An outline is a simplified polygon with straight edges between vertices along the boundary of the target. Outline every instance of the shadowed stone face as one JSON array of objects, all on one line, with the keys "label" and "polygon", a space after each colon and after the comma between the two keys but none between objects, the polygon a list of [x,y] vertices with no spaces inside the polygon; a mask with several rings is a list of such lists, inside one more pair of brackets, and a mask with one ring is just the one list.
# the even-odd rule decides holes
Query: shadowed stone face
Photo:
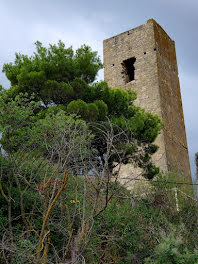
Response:
[{"label": "shadowed stone face", "polygon": [[192,183],[191,177],[189,159],[187,146],[183,113],[180,90],[176,57],[175,46],[174,42],[158,24],[151,18],[147,23],[138,27],[108,39],[104,40],[104,78],[111,87],[130,87],[137,92],[137,98],[135,103],[153,114],[158,114],[162,119],[164,123],[164,128],[158,137],[155,142],[159,146],[159,150],[153,155],[153,161],[163,171],[178,171],[178,181]]}]

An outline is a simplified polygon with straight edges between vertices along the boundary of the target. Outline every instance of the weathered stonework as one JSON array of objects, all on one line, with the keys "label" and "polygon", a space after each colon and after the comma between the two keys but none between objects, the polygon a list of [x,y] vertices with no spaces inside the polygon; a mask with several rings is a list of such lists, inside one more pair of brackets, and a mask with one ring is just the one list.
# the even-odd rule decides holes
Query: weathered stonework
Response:
[{"label": "weathered stonework", "polygon": [[[153,160],[158,167],[163,171],[178,171],[178,181],[192,183],[187,145],[179,82],[175,46],[174,42],[155,20],[151,19],[145,24],[105,40],[104,41],[104,78],[111,87],[130,87],[137,92],[136,104],[144,108],[151,113],[158,114],[162,119],[164,123],[164,129],[158,137],[155,143],[159,146],[159,150],[153,155]],[[132,74],[127,76],[127,70],[128,64],[134,71]],[[193,188],[189,187],[190,193]],[[125,173],[129,169],[126,167]]]}]

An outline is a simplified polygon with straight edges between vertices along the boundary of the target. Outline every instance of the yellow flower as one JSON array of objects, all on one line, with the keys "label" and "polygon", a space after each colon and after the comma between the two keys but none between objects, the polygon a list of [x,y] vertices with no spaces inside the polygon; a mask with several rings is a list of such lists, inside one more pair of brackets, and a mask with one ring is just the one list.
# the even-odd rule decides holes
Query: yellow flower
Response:
[{"label": "yellow flower", "polygon": [[75,202],[79,203],[81,201],[77,200],[70,200],[70,203],[77,203]]}]

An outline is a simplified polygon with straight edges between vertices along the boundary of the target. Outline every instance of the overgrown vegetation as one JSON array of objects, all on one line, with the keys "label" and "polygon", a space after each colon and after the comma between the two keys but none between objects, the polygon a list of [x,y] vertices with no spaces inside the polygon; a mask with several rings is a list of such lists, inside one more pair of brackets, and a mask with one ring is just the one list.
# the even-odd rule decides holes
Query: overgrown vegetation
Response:
[{"label": "overgrown vegetation", "polygon": [[[134,105],[135,94],[132,90],[112,89],[104,82],[94,82],[98,71],[102,66],[100,59],[90,48],[84,45],[75,52],[71,48],[66,48],[62,42],[47,48],[37,41],[36,52],[30,57],[16,53],[15,63],[5,64],[3,70],[11,83],[10,89],[5,90],[0,86],[0,129],[2,147],[0,161],[0,209],[0,263],[7,263],[128,263],[198,263],[197,244],[196,236],[198,231],[197,214],[197,203],[186,198],[175,199],[175,189],[163,177],[151,161],[151,156],[158,149],[153,143],[160,131],[162,124],[159,118]],[[150,188],[143,196],[137,197],[118,182],[121,165],[129,163],[141,167],[142,174],[150,183]],[[160,183],[152,182],[153,177],[157,177]],[[128,175],[128,181],[132,179],[134,175]]]}]

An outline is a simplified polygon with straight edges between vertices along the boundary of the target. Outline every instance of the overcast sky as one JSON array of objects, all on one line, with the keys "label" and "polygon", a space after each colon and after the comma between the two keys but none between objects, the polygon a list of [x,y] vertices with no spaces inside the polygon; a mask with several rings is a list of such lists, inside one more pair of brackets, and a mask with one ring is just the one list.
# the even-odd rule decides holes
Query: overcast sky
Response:
[{"label": "overcast sky", "polygon": [[[57,43],[60,39],[67,45],[76,48],[85,43],[89,45],[95,50],[97,50],[102,59],[102,40],[145,23],[150,18],[154,18],[165,30],[171,38],[175,39],[183,105],[187,136],[191,165],[192,174],[195,175],[194,155],[198,150],[198,142],[197,138],[198,132],[197,114],[198,110],[198,77],[197,73],[198,69],[198,0],[102,0],[98,1],[90,0],[10,0],[0,0],[0,72],[4,63],[13,61],[15,52],[19,52],[30,55],[34,50],[34,42],[38,40],[46,45],[49,43]],[[8,89],[9,85],[4,75],[0,73],[0,83]],[[99,79],[103,79],[103,70],[99,75]]]}]

